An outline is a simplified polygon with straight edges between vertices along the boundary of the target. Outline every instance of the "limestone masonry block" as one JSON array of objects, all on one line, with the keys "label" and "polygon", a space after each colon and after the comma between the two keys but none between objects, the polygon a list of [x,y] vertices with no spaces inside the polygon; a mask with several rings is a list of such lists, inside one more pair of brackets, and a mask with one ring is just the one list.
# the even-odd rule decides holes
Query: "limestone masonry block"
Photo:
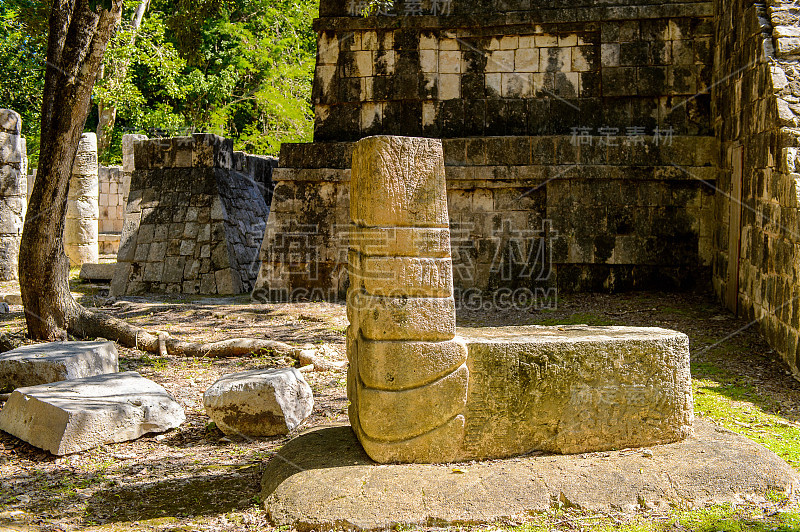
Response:
[{"label": "limestone masonry block", "polygon": [[17,280],[19,246],[27,203],[27,157],[25,140],[21,135],[22,122],[19,114],[9,109],[0,109],[0,280]]},{"label": "limestone masonry block", "polygon": [[179,426],[186,419],[183,409],[164,388],[134,372],[123,372],[21,388],[13,392],[0,413],[0,429],[55,455],[75,453],[105,443],[114,443],[135,439],[147,433],[162,432]]},{"label": "limestone masonry block", "polygon": [[689,360],[688,338],[683,333],[655,328],[568,326],[553,327],[528,326],[520,327],[458,329],[467,345],[470,374],[470,391],[466,411],[465,457],[509,456],[537,449],[562,453],[574,453],[652,445],[682,440],[692,434],[693,409]]},{"label": "limestone masonry block", "polygon": [[81,267],[79,277],[84,280],[89,281],[111,281],[116,267],[116,263],[84,263]]},{"label": "limestone masonry block", "polygon": [[255,370],[226,375],[215,382],[204,394],[204,405],[206,412],[223,432],[230,435],[240,435],[252,437],[265,437],[285,434],[299,426],[312,413],[314,401],[311,388],[296,368]]},{"label": "limestone masonry block", "polygon": [[21,387],[31,386],[118,372],[118,353],[114,342],[92,342],[54,342],[24,346],[0,354],[0,389],[11,390]]}]

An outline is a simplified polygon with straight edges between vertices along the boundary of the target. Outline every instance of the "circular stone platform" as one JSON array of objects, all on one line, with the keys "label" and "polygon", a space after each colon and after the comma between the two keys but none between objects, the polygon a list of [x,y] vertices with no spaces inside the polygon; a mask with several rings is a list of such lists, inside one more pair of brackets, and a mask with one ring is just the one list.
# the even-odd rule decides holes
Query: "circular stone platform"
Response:
[{"label": "circular stone platform", "polygon": [[592,511],[633,510],[671,505],[690,507],[763,497],[769,490],[796,493],[800,486],[800,475],[774,453],[744,437],[701,419],[695,420],[695,436],[683,442],[646,448],[577,455],[541,455],[463,464],[420,465],[416,464],[378,465],[367,457],[349,425],[319,428],[302,435],[285,445],[266,467],[262,483],[262,501],[275,525],[290,525],[304,530],[346,527],[369,530],[400,525],[436,525],[491,522],[558,506],[577,507]]}]

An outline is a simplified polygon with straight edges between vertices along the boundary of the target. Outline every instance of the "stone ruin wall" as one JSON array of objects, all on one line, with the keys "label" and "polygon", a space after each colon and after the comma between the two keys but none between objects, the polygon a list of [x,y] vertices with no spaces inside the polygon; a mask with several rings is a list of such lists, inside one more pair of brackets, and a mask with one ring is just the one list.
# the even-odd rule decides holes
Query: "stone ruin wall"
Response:
[{"label": "stone ruin wall", "polygon": [[99,253],[103,255],[116,254],[123,225],[125,201],[127,200],[127,192],[124,187],[122,166],[99,166]]},{"label": "stone ruin wall", "polygon": [[[258,286],[261,296],[274,298],[286,293],[303,297],[343,298],[347,284],[346,265],[349,172],[352,141],[375,133],[443,138],[453,242],[454,278],[457,290],[493,291],[522,288],[536,294],[550,294],[553,287],[566,291],[688,287],[710,277],[713,195],[718,153],[712,132],[708,88],[711,80],[713,24],[711,2],[667,3],[595,7],[589,2],[567,8],[538,2],[506,2],[494,10],[475,1],[453,2],[451,16],[371,17],[349,16],[346,3],[323,0],[315,26],[320,38],[313,95],[315,107],[315,144],[283,144]],[[398,1],[393,9],[402,14],[405,5]],[[423,16],[431,6],[423,1]]]},{"label": "stone ruin wall", "polygon": [[719,191],[715,197],[713,281],[715,291],[728,307],[759,323],[762,334],[788,364],[796,375],[800,376],[800,264],[797,258],[800,253],[800,100],[800,10],[794,4],[773,0],[767,3],[736,0],[716,3],[717,41],[712,107],[715,119],[715,132],[721,143]]},{"label": "stone ruin wall", "polygon": [[251,291],[258,268],[258,255],[268,211],[264,196],[268,197],[269,180],[265,172],[274,165],[265,158],[234,152],[232,140],[208,134],[196,134],[190,137],[143,140],[134,143],[135,167],[132,176],[121,242],[111,292],[120,295],[160,292],[194,294],[236,294]]},{"label": "stone ruin wall", "polygon": [[[68,200],[68,218],[75,227],[71,231],[70,241],[65,240],[65,245],[73,246],[80,245],[93,248],[95,239],[97,241],[98,255],[116,255],[118,250],[133,165],[132,141],[148,138],[143,135],[125,134],[123,138],[123,165],[108,167],[96,164],[96,154],[92,155],[92,146],[88,136],[82,136],[83,142],[79,147],[80,156],[76,160],[73,170],[75,176],[86,174],[83,178],[78,178]],[[35,181],[37,170],[32,168],[32,174],[27,176],[23,188],[26,192],[26,203],[29,203]],[[84,262],[97,262],[91,258],[95,255],[94,251],[83,250],[87,260],[80,259],[80,253],[73,253],[73,260]],[[96,233],[96,239],[91,238],[95,232],[91,226],[95,210],[98,227]],[[84,222],[78,222],[79,210],[85,214]],[[93,164],[97,166],[95,186]],[[88,192],[91,198],[82,197]],[[87,227],[78,229],[81,223]],[[86,242],[78,242],[82,237]],[[84,190],[78,194],[77,189]],[[97,193],[96,202],[93,196]]]},{"label": "stone ruin wall", "polygon": [[[315,27],[319,35],[314,91],[316,141],[354,140],[375,134],[439,137],[530,135],[570,135],[574,127],[596,128],[641,126],[649,133],[658,125],[675,128],[677,134],[710,135],[709,96],[695,97],[710,81],[713,30],[711,2],[650,2],[609,2],[607,7],[592,7],[594,2],[571,3],[554,9],[542,0],[512,0],[490,8],[475,0],[453,0],[452,16],[383,16],[367,18],[349,15],[346,2],[323,0]],[[396,2],[395,13],[404,13],[404,2]]]}]

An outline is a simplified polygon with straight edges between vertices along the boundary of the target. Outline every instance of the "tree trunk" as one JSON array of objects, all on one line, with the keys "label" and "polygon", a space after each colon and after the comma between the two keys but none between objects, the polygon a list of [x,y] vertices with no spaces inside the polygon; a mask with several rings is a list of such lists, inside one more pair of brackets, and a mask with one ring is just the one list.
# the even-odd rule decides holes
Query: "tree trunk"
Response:
[{"label": "tree trunk", "polygon": [[80,314],[80,307],[71,296],[68,284],[69,262],[64,252],[62,237],[66,212],[68,186],[78,143],[89,111],[92,89],[107,45],[121,14],[123,0],[112,0],[109,11],[86,0],[54,0],[50,14],[47,59],[41,118],[41,136],[39,169],[25,220],[19,259],[19,278],[29,335],[36,339],[54,340],[66,337],[66,331]]},{"label": "tree trunk", "polygon": [[[117,113],[116,105],[112,102],[105,103],[101,102],[98,105],[98,124],[96,132],[98,150],[98,154],[102,157],[110,146]],[[141,0],[133,16],[132,23],[132,28],[133,34],[131,40],[131,46],[135,38],[136,32],[141,25],[142,20],[150,0]],[[115,71],[108,72],[109,78],[122,80],[125,76],[129,65],[126,61]]]},{"label": "tree trunk", "polygon": [[342,369],[341,365],[333,364],[318,358],[311,352],[277,341],[258,339],[234,339],[208,344],[202,344],[171,339],[165,334],[152,334],[106,314],[87,310],[73,298],[69,289],[69,261],[64,251],[62,238],[66,214],[68,187],[78,144],[88,115],[92,90],[102,62],[103,54],[121,14],[123,0],[111,0],[110,10],[92,8],[89,0],[54,0],[49,23],[49,35],[41,120],[40,162],[24,225],[19,258],[19,279],[29,337],[33,339],[50,341],[66,339],[69,333],[82,337],[103,337],[126,346],[139,348],[147,351],[192,356],[242,356],[255,351],[270,350],[312,363],[319,369]]}]

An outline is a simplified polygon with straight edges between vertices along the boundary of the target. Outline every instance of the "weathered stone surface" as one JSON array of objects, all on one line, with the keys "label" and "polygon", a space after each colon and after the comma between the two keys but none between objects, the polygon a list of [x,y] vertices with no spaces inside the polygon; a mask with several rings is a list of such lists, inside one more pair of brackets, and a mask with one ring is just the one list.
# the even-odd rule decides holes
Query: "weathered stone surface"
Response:
[{"label": "weathered stone surface", "polygon": [[576,453],[652,445],[679,441],[691,435],[693,415],[688,339],[685,334],[658,328],[564,326],[525,326],[458,329],[467,346],[470,375],[470,392],[465,411],[466,423],[464,444],[465,458],[483,458],[515,455],[535,449],[563,453]]},{"label": "weathered stone surface", "polygon": [[0,130],[10,134],[18,135],[21,133],[22,123],[20,114],[10,109],[0,109]]},{"label": "weathered stone surface", "polygon": [[[452,295],[452,265],[448,249],[430,245],[430,228],[441,229],[433,243],[447,242],[447,205],[441,142],[429,139],[384,137],[371,137],[358,142],[354,150],[350,204],[352,222],[360,236],[350,246],[348,267],[351,281],[348,296],[348,316],[350,320],[347,348],[349,361],[348,380],[349,416],[356,432],[370,456],[382,461],[437,461],[456,457],[460,452],[470,372],[466,365],[466,349],[463,343],[453,340],[455,332],[455,307]],[[386,234],[398,229],[410,236],[418,229],[427,239],[401,247],[409,254],[402,257],[390,246],[370,245],[367,234],[375,226]],[[410,367],[416,361],[420,369]]]},{"label": "weathered stone surface", "polygon": [[[271,211],[273,234],[265,243],[258,286],[271,293],[344,299],[347,282],[342,251],[349,236],[349,192],[354,141],[376,135],[443,138],[453,245],[455,292],[513,290],[539,307],[548,305],[552,288],[564,292],[691,288],[703,284],[711,274],[714,218],[712,197],[720,154],[714,134],[737,131],[711,115],[724,109],[737,116],[752,116],[751,125],[775,122],[764,98],[770,91],[739,82],[740,92],[711,107],[709,90],[713,68],[727,69],[727,62],[714,62],[715,24],[712,2],[583,2],[566,7],[542,1],[446,2],[445,14],[439,2],[400,2],[365,19],[357,14],[360,3],[334,0],[321,3],[315,80],[312,95],[315,114],[314,143],[283,144]],[[771,25],[725,14],[725,23],[737,24],[736,41],[749,43],[728,56],[739,58],[769,49],[752,41]],[[289,240],[309,243],[320,252],[293,254],[274,251]],[[789,105],[799,109],[794,82],[784,88]],[[775,65],[768,57],[748,57],[746,64]],[[753,4],[737,4],[736,10],[758,11]],[[753,96],[747,107],[727,104]],[[395,164],[388,158],[373,168]]]},{"label": "weathered stone surface", "polygon": [[150,432],[162,432],[178,426],[186,419],[183,408],[159,385],[134,372],[123,372],[21,388],[14,391],[0,413],[0,429],[53,454],[60,455],[82,451],[103,443],[113,443],[131,440]]},{"label": "weathered stone surface", "polygon": [[684,442],[651,447],[651,455],[614,451],[600,455],[534,456],[459,465],[462,474],[453,474],[453,465],[377,465],[369,459],[348,426],[318,428],[302,435],[285,445],[267,465],[262,482],[262,499],[273,525],[302,529],[352,528],[362,530],[385,530],[400,526],[417,526],[504,522],[516,516],[551,510],[554,502],[596,512],[629,512],[676,507],[698,508],[708,504],[734,503],[749,497],[764,498],[773,490],[789,494],[800,489],[799,474],[775,454],[745,438],[702,419],[695,420],[695,435]]},{"label": "weathered stone surface", "polygon": [[430,383],[451,373],[463,364],[466,347],[462,339],[457,339],[440,342],[408,341],[373,341],[362,338],[359,342],[360,351],[358,373],[360,379],[367,387],[379,390],[402,390],[415,387],[422,383]]},{"label": "weathered stone surface", "polygon": [[[796,6],[785,0],[775,0],[766,4],[733,3],[715,22],[712,107],[718,111],[716,132],[720,145],[720,179],[714,200],[714,224],[711,229],[714,271],[712,280],[715,291],[728,308],[748,320],[758,322],[759,330],[796,375],[800,379],[800,312],[796,257],[800,239],[797,232],[797,213],[799,208],[797,150],[800,138],[795,127],[800,121],[800,107],[797,96],[800,85],[800,34]],[[762,180],[770,175],[768,184]]]},{"label": "weathered stone surface", "polygon": [[139,134],[125,134],[122,138],[122,148],[123,172],[129,174],[133,172],[135,168],[134,149],[134,142],[147,140],[148,136]]},{"label": "weathered stone surface", "polygon": [[293,368],[279,369],[255,370],[225,375],[214,383],[204,394],[204,405],[206,412],[223,432],[230,435],[240,435],[250,437],[264,437],[285,434],[299,426],[312,412],[314,401],[311,388],[297,369]]},{"label": "weathered stone surface", "polygon": [[113,278],[114,272],[116,268],[116,263],[85,263],[81,265],[79,277],[84,280],[89,281],[105,281],[110,282]]},{"label": "weathered stone surface", "polygon": [[[465,330],[456,338],[450,257],[425,257],[420,248],[409,248],[412,257],[400,257],[382,247],[372,247],[360,236],[349,251],[350,290],[348,296],[348,393],[351,422],[367,453],[377,461],[434,462],[453,459],[482,459],[512,456],[535,450],[573,453],[674,442],[690,436],[693,417],[687,337],[681,333],[655,328],[600,327],[520,327]],[[445,186],[427,148],[435,149],[428,141],[414,148],[419,139],[366,139],[355,144],[350,201],[354,227],[363,232],[372,227],[434,227],[440,219],[447,219],[447,206],[430,198],[442,198]],[[435,204],[435,208],[418,209],[418,200]],[[415,165],[416,153],[421,153],[426,164]]]},{"label": "weathered stone surface", "polygon": [[441,142],[433,139],[381,136],[363,138],[354,148],[351,187],[359,193],[350,195],[350,218],[356,225],[366,227],[448,227],[444,163]]},{"label": "weathered stone surface", "polygon": [[366,437],[376,441],[398,441],[409,440],[430,432],[442,425],[442,420],[450,420],[462,414],[467,401],[467,388],[469,380],[469,371],[465,364],[451,373],[435,381],[406,390],[392,391],[364,388],[360,393],[358,399],[360,407],[359,416],[360,427]]},{"label": "weathered stone surface", "polygon": [[117,347],[114,342],[90,341],[86,342],[54,342],[24,346],[0,354],[0,389],[9,390],[22,387],[76,379],[117,372],[119,368]]},{"label": "weathered stone surface", "polygon": [[26,141],[21,136],[21,119],[19,113],[6,109],[0,109],[0,280],[16,280],[18,275],[18,261],[19,247],[27,203],[26,199],[27,185],[26,178],[27,164]]},{"label": "weathered stone surface", "polygon": [[359,324],[363,337],[372,340],[412,340],[439,341],[452,339],[455,331],[455,306],[452,297],[433,298],[409,297],[377,297],[355,292],[349,299],[349,312],[360,312]]},{"label": "weathered stone surface", "polygon": [[99,258],[99,245],[98,241],[99,227],[99,186],[97,150],[97,141],[95,133],[84,133],[81,137],[78,147],[70,181],[69,194],[66,219],[64,229],[64,248],[72,266],[79,266],[85,263],[97,263]]},{"label": "weathered stone surface", "polygon": [[265,191],[265,174],[273,168],[260,158],[244,154],[234,155],[232,141],[214,135],[196,134],[190,137],[133,141],[135,168],[131,175],[131,189],[126,208],[117,261],[131,267],[118,269],[122,276],[112,282],[112,294],[121,295],[148,292],[223,294],[238,294],[251,290],[258,271],[258,251],[262,242],[268,209],[263,197],[270,197],[271,189]]}]

